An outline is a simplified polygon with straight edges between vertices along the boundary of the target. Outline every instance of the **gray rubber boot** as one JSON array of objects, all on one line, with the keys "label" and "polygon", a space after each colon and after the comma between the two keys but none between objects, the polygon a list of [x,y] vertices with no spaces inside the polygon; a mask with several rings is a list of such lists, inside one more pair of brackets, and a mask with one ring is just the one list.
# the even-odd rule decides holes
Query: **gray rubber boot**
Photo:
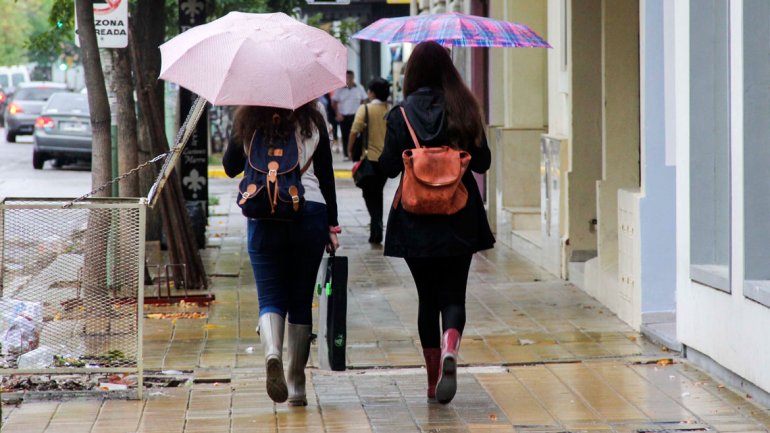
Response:
[{"label": "gray rubber boot", "polygon": [[282,353],[285,319],[276,313],[266,313],[260,316],[258,330],[262,344],[265,356],[266,380],[266,389],[269,397],[276,403],[282,403],[286,401],[288,397],[288,391],[284,376],[282,360]]},{"label": "gray rubber boot", "polygon": [[289,362],[286,378],[288,386],[288,406],[307,406],[307,400],[305,386],[306,381],[305,370],[309,357],[311,333],[311,325],[301,325],[288,323],[287,343]]}]

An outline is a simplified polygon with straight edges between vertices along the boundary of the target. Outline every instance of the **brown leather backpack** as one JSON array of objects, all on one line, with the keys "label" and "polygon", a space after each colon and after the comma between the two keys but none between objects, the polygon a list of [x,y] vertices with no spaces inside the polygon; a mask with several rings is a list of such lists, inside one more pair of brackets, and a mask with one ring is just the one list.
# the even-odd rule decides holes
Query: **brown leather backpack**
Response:
[{"label": "brown leather backpack", "polygon": [[393,204],[395,209],[400,200],[404,209],[409,212],[422,215],[452,215],[464,208],[467,202],[468,194],[467,190],[461,181],[471,159],[470,153],[445,146],[435,147],[421,147],[403,107],[399,107],[416,148],[405,150],[402,155],[404,166],[404,173]]}]

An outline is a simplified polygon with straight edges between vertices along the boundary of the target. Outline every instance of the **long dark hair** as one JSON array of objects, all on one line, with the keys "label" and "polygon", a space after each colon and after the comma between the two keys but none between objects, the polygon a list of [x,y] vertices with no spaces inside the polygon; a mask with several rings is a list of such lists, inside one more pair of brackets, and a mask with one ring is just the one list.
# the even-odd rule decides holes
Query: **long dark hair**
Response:
[{"label": "long dark hair", "polygon": [[422,87],[429,87],[442,93],[445,103],[445,107],[448,123],[448,136],[453,138],[455,145],[462,149],[466,149],[471,145],[480,146],[484,131],[480,106],[476,98],[464,83],[458,71],[455,67],[446,48],[435,42],[429,41],[418,44],[414,49],[407,63],[404,79],[404,98]]},{"label": "long dark hair", "polygon": [[233,129],[233,142],[245,143],[245,141],[250,140],[254,132],[258,130],[265,134],[267,141],[278,139],[284,139],[295,132],[296,128],[299,127],[301,135],[307,138],[312,136],[318,125],[323,124],[323,118],[317,108],[317,104],[314,100],[294,110],[280,108],[260,106],[240,106],[235,110]]}]

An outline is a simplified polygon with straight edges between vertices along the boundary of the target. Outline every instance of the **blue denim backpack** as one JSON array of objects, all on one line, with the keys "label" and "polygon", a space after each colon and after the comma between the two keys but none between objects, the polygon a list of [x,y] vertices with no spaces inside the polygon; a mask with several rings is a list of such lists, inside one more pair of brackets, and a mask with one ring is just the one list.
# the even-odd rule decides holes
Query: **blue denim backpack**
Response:
[{"label": "blue denim backpack", "polygon": [[298,144],[294,133],[290,133],[287,137],[268,141],[262,131],[255,131],[246,150],[247,154],[243,180],[239,183],[239,194],[237,203],[241,207],[243,215],[249,218],[293,221],[299,217],[304,204],[304,188],[300,179],[312,162],[312,155],[300,169]]}]

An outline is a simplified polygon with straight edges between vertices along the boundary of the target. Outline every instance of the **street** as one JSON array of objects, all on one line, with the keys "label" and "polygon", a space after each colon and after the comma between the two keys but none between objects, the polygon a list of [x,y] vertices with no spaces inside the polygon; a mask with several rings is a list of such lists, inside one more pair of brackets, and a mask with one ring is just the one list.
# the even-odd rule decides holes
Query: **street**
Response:
[{"label": "street", "polygon": [[0,197],[77,197],[86,193],[91,190],[91,172],[85,166],[67,166],[58,169],[51,166],[51,162],[47,162],[43,170],[35,170],[32,165],[32,155],[33,143],[32,136],[19,136],[16,143],[6,143],[5,138],[5,130],[0,127],[0,154],[4,155],[0,163]]}]

